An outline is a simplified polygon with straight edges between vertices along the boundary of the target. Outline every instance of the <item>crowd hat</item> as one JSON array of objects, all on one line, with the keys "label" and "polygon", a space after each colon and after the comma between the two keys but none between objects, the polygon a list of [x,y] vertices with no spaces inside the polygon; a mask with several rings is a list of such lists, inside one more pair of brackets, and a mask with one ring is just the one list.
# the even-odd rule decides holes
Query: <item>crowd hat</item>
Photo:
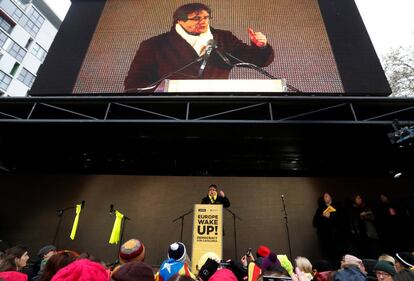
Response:
[{"label": "crowd hat", "polygon": [[263,257],[263,258],[269,255],[271,251],[270,250],[269,248],[263,245],[261,245],[257,250],[257,257]]},{"label": "crowd hat", "polygon": [[37,255],[40,257],[42,257],[47,254],[51,251],[56,251],[56,246],[52,245],[47,245],[43,247],[38,251]]},{"label": "crowd hat", "polygon": [[112,280],[115,281],[154,281],[154,275],[151,267],[145,263],[140,261],[132,261],[121,266],[112,276]]},{"label": "crowd hat", "polygon": [[396,274],[396,271],[393,265],[389,262],[384,260],[381,260],[377,262],[374,268],[374,271],[382,271],[387,273],[393,276]]},{"label": "crowd hat", "polygon": [[397,261],[402,265],[407,268],[411,268],[414,267],[414,257],[413,253],[409,252],[400,252],[395,255],[396,261]]},{"label": "crowd hat", "polygon": [[130,239],[122,245],[120,251],[119,256],[120,262],[121,264],[133,261],[144,261],[145,257],[145,248],[144,244],[140,241],[136,239]]},{"label": "crowd hat", "polygon": [[344,256],[343,261],[345,265],[354,265],[358,266],[362,264],[362,260],[352,255],[347,254],[347,255]]},{"label": "crowd hat", "polygon": [[168,252],[168,256],[169,260],[171,258],[177,261],[181,262],[185,262],[187,255],[186,249],[185,245],[181,242],[175,242],[169,246]]},{"label": "crowd hat", "polygon": [[51,281],[109,281],[109,275],[105,268],[99,263],[91,261],[87,259],[80,259],[59,270],[53,277]]}]

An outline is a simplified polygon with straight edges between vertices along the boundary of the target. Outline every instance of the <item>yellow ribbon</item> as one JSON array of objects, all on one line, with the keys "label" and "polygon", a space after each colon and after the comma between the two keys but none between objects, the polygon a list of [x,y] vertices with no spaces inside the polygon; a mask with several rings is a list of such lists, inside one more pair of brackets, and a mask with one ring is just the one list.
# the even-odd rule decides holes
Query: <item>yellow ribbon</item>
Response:
[{"label": "yellow ribbon", "polygon": [[109,241],[109,244],[118,244],[120,240],[121,224],[124,217],[124,215],[118,211],[116,209],[116,217],[112,231]]},{"label": "yellow ribbon", "polygon": [[81,204],[77,204],[76,207],[76,214],[72,228],[70,236],[71,240],[74,240],[76,235],[79,219],[79,218],[81,211]]}]

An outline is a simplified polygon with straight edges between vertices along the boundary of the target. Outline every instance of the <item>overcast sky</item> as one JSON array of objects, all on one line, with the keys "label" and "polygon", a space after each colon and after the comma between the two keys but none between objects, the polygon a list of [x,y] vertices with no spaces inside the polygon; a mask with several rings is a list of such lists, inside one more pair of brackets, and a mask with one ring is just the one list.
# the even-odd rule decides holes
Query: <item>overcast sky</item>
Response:
[{"label": "overcast sky", "polygon": [[[413,17],[414,5],[414,0],[355,0],[359,10],[374,46],[377,52],[378,56],[382,56],[388,52],[390,48],[395,48],[402,46],[414,45],[414,21]],[[44,0],[57,14],[62,20],[71,4],[70,0]],[[346,0],[334,0],[337,1],[348,1]]]}]

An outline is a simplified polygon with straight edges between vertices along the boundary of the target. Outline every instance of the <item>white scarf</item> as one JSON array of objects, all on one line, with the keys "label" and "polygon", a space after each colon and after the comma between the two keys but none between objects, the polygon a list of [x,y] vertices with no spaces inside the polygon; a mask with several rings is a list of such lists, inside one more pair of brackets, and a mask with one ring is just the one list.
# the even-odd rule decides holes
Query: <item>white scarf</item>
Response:
[{"label": "white scarf", "polygon": [[183,27],[179,24],[177,23],[175,27],[176,32],[188,43],[192,46],[199,56],[202,56],[205,52],[209,41],[213,39],[213,36],[211,32],[209,26],[207,31],[198,35],[192,35],[186,32]]}]

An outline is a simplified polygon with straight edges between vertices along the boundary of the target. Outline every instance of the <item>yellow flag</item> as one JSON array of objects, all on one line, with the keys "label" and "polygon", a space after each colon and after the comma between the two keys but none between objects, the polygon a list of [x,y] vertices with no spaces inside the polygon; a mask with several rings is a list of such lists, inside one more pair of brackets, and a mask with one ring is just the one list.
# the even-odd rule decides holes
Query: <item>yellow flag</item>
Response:
[{"label": "yellow flag", "polygon": [[330,205],[330,206],[327,207],[323,212],[323,214],[329,213],[336,212],[336,209]]},{"label": "yellow flag", "polygon": [[81,206],[81,204],[77,204],[76,207],[76,214],[73,225],[70,236],[71,240],[74,240],[76,235],[79,219],[80,214],[82,209]]},{"label": "yellow flag", "polygon": [[116,211],[116,217],[112,231],[109,241],[109,244],[118,244],[120,239],[121,225],[124,215],[118,211]]}]

